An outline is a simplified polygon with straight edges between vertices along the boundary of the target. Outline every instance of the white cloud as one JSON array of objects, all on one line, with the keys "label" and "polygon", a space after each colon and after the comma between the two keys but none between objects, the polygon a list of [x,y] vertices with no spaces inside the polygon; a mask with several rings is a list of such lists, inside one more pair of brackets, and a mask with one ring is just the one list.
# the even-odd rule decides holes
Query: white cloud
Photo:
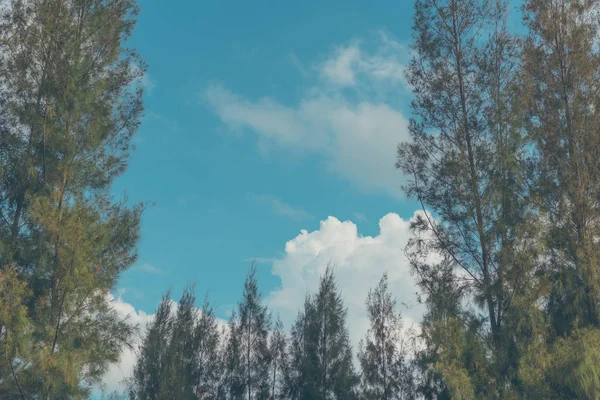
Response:
[{"label": "white cloud", "polygon": [[248,129],[256,133],[261,147],[274,146],[294,151],[307,150],[323,154],[328,170],[354,183],[363,189],[380,191],[390,193],[396,196],[400,195],[400,175],[395,168],[396,147],[399,142],[408,140],[408,121],[398,110],[384,103],[360,102],[356,103],[339,96],[317,91],[301,100],[296,106],[288,107],[269,98],[265,98],[254,102],[245,99],[220,86],[211,86],[204,93],[204,99],[223,121],[232,129]]},{"label": "white cloud", "polygon": [[390,291],[397,298],[399,310],[403,315],[406,328],[421,321],[424,310],[423,306],[417,303],[415,293],[417,289],[408,261],[405,256],[404,249],[411,235],[409,227],[410,221],[404,220],[394,213],[389,213],[379,221],[380,233],[373,237],[359,235],[357,225],[350,221],[342,222],[332,216],[321,222],[319,229],[310,233],[304,230],[296,237],[286,243],[284,256],[274,262],[272,272],[281,279],[281,288],[270,293],[267,297],[267,302],[273,311],[280,314],[284,322],[289,327],[302,306],[307,292],[314,293],[317,289],[320,278],[329,263],[333,263],[336,278],[344,300],[348,308],[348,321],[351,339],[355,349],[359,340],[366,332],[369,323],[365,307],[365,302],[369,289],[376,286],[384,272],[388,273]]},{"label": "white cloud", "polygon": [[[402,81],[402,65],[399,58],[408,54],[402,46],[385,35],[380,33],[378,44],[372,52],[364,50],[358,41],[339,47],[323,62],[316,65],[318,84],[306,86],[303,96],[294,104],[285,104],[269,97],[252,100],[239,95],[219,84],[210,86],[203,91],[202,100],[222,121],[230,130],[238,132],[251,131],[257,136],[259,150],[264,151],[274,148],[288,151],[317,153],[321,155],[329,171],[353,183],[360,189],[389,193],[396,197],[400,196],[401,175],[395,170],[396,148],[398,143],[409,139],[408,130],[408,121],[397,106],[403,90],[401,86],[391,96],[389,91]],[[343,87],[352,87],[354,93],[348,93]]]},{"label": "white cloud", "polygon": [[361,64],[361,55],[359,46],[354,44],[349,46],[337,48],[334,53],[334,56],[328,59],[324,64],[322,68],[322,72],[325,77],[332,82],[344,86],[353,86],[356,82],[355,76],[357,67]]},{"label": "white cloud", "polygon": [[299,220],[314,219],[313,215],[311,214],[301,207],[293,206],[289,204],[274,196],[263,194],[255,195],[257,194],[249,194],[250,198],[257,202],[262,204],[266,204],[275,214],[294,220],[301,221]]},{"label": "white cloud", "polygon": [[152,274],[164,274],[164,271],[148,263],[145,263],[140,266],[137,268],[141,271],[146,272]]},{"label": "white cloud", "polygon": [[[388,273],[390,292],[397,298],[399,311],[403,314],[406,329],[421,321],[424,310],[423,306],[417,303],[415,294],[417,290],[404,249],[411,235],[409,220],[404,220],[394,213],[389,213],[379,220],[380,233],[373,237],[360,235],[356,224],[351,221],[341,221],[332,216],[321,222],[318,230],[310,232],[305,230],[285,244],[285,251],[281,256],[271,260],[259,260],[272,263],[272,273],[281,279],[281,287],[272,291],[265,296],[266,302],[275,315],[279,315],[288,330],[303,305],[306,293],[315,293],[321,276],[330,262],[334,265],[336,278],[348,311],[348,324],[352,343],[356,352],[358,342],[365,334],[369,324],[364,303],[369,289],[376,286],[384,272]],[[126,349],[119,364],[112,365],[103,381],[107,391],[124,389],[124,380],[131,376],[136,358],[136,352]],[[128,316],[131,324],[139,326],[141,336],[145,333],[146,324],[154,318],[154,314],[148,314],[140,310],[136,311],[132,305],[119,298],[111,298],[114,307],[122,317]],[[218,310],[232,311],[235,305],[219,305]],[[226,327],[226,321],[218,320],[221,327]],[[135,338],[134,349],[139,345],[139,338]],[[173,302],[173,311],[178,304]]]},{"label": "white cloud", "polygon": [[146,95],[151,95],[153,90],[156,86],[156,82],[155,81],[148,72],[145,72],[139,79],[139,83],[141,87],[145,90]]},{"label": "white cloud", "polygon": [[368,85],[370,80],[385,81],[388,85],[405,84],[403,60],[407,58],[408,51],[399,43],[395,41],[383,32],[379,32],[378,44],[371,50],[366,49],[361,41],[355,40],[347,44],[336,47],[333,52],[318,68],[323,78],[330,83],[341,86],[355,86],[359,84]]},{"label": "white cloud", "polygon": [[366,217],[364,213],[358,212],[354,212],[353,214],[353,218],[358,222],[368,222],[368,218]]},{"label": "white cloud", "polygon": [[133,326],[137,326],[139,330],[139,336],[135,338],[132,342],[133,349],[126,348],[122,350],[120,362],[117,364],[112,364],[107,372],[104,376],[102,383],[107,393],[114,391],[122,391],[126,387],[125,382],[132,374],[137,357],[136,352],[140,342],[140,338],[144,336],[147,324],[153,320],[155,314],[148,314],[141,310],[136,311],[134,307],[120,298],[116,298],[110,297],[113,307],[118,313],[120,317],[125,318]]}]

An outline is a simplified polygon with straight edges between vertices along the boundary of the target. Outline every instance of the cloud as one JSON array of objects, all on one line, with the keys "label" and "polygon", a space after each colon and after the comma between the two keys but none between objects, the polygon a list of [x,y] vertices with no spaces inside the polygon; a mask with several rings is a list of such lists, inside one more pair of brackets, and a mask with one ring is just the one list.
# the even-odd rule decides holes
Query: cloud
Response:
[{"label": "cloud", "polygon": [[144,116],[144,120],[152,121],[160,123],[170,131],[173,132],[177,131],[179,128],[177,121],[171,119],[163,114],[151,111],[147,111]]},{"label": "cloud", "polygon": [[359,212],[354,212],[353,214],[353,218],[358,222],[368,222],[368,218],[363,213]]},{"label": "cloud", "polygon": [[[408,54],[399,43],[380,33],[374,51],[365,50],[357,40],[337,48],[322,62],[314,65],[317,82],[306,87],[298,101],[288,105],[269,97],[250,99],[240,95],[219,84],[210,85],[201,94],[202,102],[216,114],[231,132],[251,132],[256,136],[259,150],[266,152],[272,149],[320,154],[328,171],[351,182],[361,189],[386,193],[400,198],[401,175],[395,170],[396,148],[398,143],[409,139],[407,119],[397,105],[403,94],[401,57]],[[349,86],[354,93],[347,92]]]},{"label": "cloud", "polygon": [[328,170],[354,183],[363,189],[381,191],[400,196],[400,176],[395,169],[396,146],[399,142],[408,140],[408,121],[399,111],[386,104],[366,102],[355,103],[340,97],[318,92],[301,100],[296,106],[289,107],[267,98],[253,102],[245,99],[218,85],[209,87],[204,93],[204,99],[226,125],[235,130],[247,129],[257,134],[260,147],[274,146],[295,151],[304,150],[316,152],[324,156]]},{"label": "cloud", "polygon": [[406,83],[404,76],[404,62],[409,51],[402,45],[391,38],[383,32],[378,32],[377,44],[369,48],[360,40],[354,40],[349,43],[335,47],[331,55],[321,64],[317,68],[325,80],[335,85],[344,86],[368,85],[370,81],[384,81],[388,84],[397,85]]},{"label": "cloud", "polygon": [[324,63],[322,70],[323,75],[332,82],[340,85],[353,86],[356,82],[355,77],[357,64],[360,64],[360,58],[361,56],[359,46],[355,44],[345,47],[340,47],[335,50],[335,54]]},{"label": "cloud", "polygon": [[293,206],[284,202],[278,198],[270,195],[264,194],[249,194],[250,198],[257,202],[262,204],[266,204],[275,214],[294,220],[301,221],[301,220],[314,219],[313,215],[308,212],[302,208]]},{"label": "cloud", "polygon": [[124,348],[121,354],[120,362],[116,364],[112,364],[103,378],[102,385],[108,394],[113,391],[123,391],[126,387],[126,380],[131,377],[137,356],[136,353],[140,342],[140,338],[144,336],[147,324],[153,320],[155,314],[148,314],[141,310],[136,311],[134,307],[120,298],[114,298],[110,295],[110,300],[114,309],[115,309],[120,317],[127,318],[128,323],[133,326],[137,326],[139,330],[139,335],[132,342],[132,349],[128,348]]},{"label": "cloud", "polygon": [[[281,279],[281,286],[266,294],[265,301],[274,315],[279,315],[288,330],[304,303],[305,293],[316,293],[320,278],[329,263],[333,264],[338,285],[348,310],[348,324],[351,341],[355,352],[359,341],[366,333],[369,323],[365,307],[365,302],[369,289],[376,286],[384,272],[388,273],[390,291],[397,299],[398,311],[402,312],[406,329],[421,321],[425,308],[416,301],[417,288],[404,252],[407,242],[412,235],[409,228],[410,222],[393,213],[389,213],[379,220],[379,233],[375,236],[361,236],[358,232],[358,227],[353,221],[341,221],[331,216],[320,222],[319,228],[311,232],[304,230],[285,244],[283,254],[276,258],[260,260],[272,264],[272,274]],[[125,349],[120,362],[111,366],[103,381],[107,391],[124,390],[124,380],[131,376],[135,364],[137,347],[141,341],[136,337],[133,350]],[[154,319],[154,315],[137,309],[120,298],[111,298],[113,306],[122,317],[128,317],[131,324],[140,328],[140,338],[145,334],[146,324]],[[228,315],[236,306],[232,304],[216,306]],[[219,318],[218,323],[223,328],[228,324]],[[173,302],[173,311],[178,303]]]},{"label": "cloud", "polygon": [[409,227],[410,221],[404,220],[393,212],[384,216],[379,222],[380,233],[373,237],[359,235],[357,225],[351,221],[341,221],[331,216],[320,222],[320,228],[312,232],[303,229],[300,234],[286,243],[284,255],[273,263],[272,273],[281,279],[281,287],[271,292],[266,298],[271,309],[280,315],[286,326],[290,326],[302,305],[307,292],[313,293],[317,290],[320,278],[329,263],[333,264],[336,278],[344,300],[348,308],[348,322],[351,340],[355,350],[359,340],[366,333],[369,322],[365,307],[365,302],[369,289],[376,286],[384,272],[388,273],[390,291],[397,298],[399,310],[403,315],[406,328],[421,321],[425,309],[416,301],[417,288],[404,252],[405,247],[411,235]]},{"label": "cloud", "polygon": [[147,95],[151,95],[153,90],[156,86],[156,82],[147,71],[139,78],[139,83],[141,87],[142,87]]},{"label": "cloud", "polygon": [[296,55],[293,51],[289,53],[289,60],[291,63],[298,71],[303,77],[308,77],[309,73],[307,69],[301,61]]},{"label": "cloud", "polygon": [[141,271],[146,272],[152,274],[164,274],[164,271],[148,263],[145,263],[140,266],[137,268]]},{"label": "cloud", "polygon": [[150,96],[153,90],[156,86],[156,82],[154,78],[146,71],[142,71],[139,65],[134,64],[130,65],[130,70],[136,77],[132,83],[132,88],[140,88],[144,90],[145,95]]}]

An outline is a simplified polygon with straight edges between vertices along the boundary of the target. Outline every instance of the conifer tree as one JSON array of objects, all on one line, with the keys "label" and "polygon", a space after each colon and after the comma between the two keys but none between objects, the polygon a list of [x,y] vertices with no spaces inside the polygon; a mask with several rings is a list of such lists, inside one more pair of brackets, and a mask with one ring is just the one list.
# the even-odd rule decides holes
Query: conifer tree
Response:
[{"label": "conifer tree", "polygon": [[600,205],[595,200],[600,192],[600,182],[596,154],[600,149],[600,135],[596,134],[600,121],[597,110],[600,99],[600,85],[596,77],[600,71],[600,55],[597,47],[599,30],[597,3],[592,1],[555,0],[537,2],[527,1],[525,7],[527,24],[529,31],[525,49],[526,62],[525,71],[531,89],[530,120],[529,131],[536,144],[536,196],[542,211],[547,217],[549,230],[546,240],[550,256],[548,270],[553,286],[551,297],[552,323],[557,335],[564,335],[579,327],[600,326],[600,312],[599,308],[600,284],[596,275],[597,258],[600,252],[597,237],[600,227]]},{"label": "conifer tree", "polygon": [[311,298],[308,294],[305,299],[304,306],[299,312],[290,334],[288,362],[285,369],[283,390],[285,398],[296,400],[315,398],[316,394],[316,374],[311,371],[311,363],[307,349],[307,332],[308,326],[306,316],[306,312],[312,307]]},{"label": "conifer tree", "polygon": [[220,334],[212,307],[206,297],[201,309],[195,307],[194,285],[190,285],[185,290],[177,306],[176,314],[172,315],[172,304],[168,293],[164,296],[154,319],[149,325],[140,349],[133,376],[129,385],[129,394],[132,399],[146,400],[155,399],[194,399],[198,398],[209,399],[224,399],[223,382],[223,368],[220,350]]},{"label": "conifer tree", "polygon": [[352,359],[352,353],[346,325],[346,310],[336,284],[332,268],[328,266],[326,271],[321,279],[318,291],[314,297],[307,297],[304,309],[300,314],[292,332],[290,365],[286,391],[294,399],[344,400],[356,398],[358,378],[354,370]]},{"label": "conifer tree", "polygon": [[214,309],[207,296],[200,310],[200,317],[195,328],[194,336],[196,343],[196,354],[194,354],[196,366],[195,394],[197,398],[212,400],[220,399],[220,389],[223,372],[223,368],[220,351],[221,351],[221,338],[214,312]]},{"label": "conifer tree", "polygon": [[195,335],[198,314],[195,303],[194,285],[189,285],[185,290],[178,304],[176,314],[173,320],[165,358],[166,369],[161,386],[159,398],[163,399],[174,398],[183,400],[196,398],[196,382],[200,379],[197,363],[198,346]]},{"label": "conifer tree", "polygon": [[525,1],[524,8],[525,25],[528,29],[524,52],[524,74],[527,89],[528,132],[535,146],[532,159],[533,192],[532,199],[544,220],[544,232],[539,244],[544,250],[538,279],[536,304],[544,304],[542,321],[528,328],[536,334],[527,346],[519,372],[531,397],[596,398],[600,395],[600,370],[596,361],[600,355],[596,342],[600,337],[600,282],[598,275],[600,217],[600,179],[598,164],[600,145],[599,125],[600,85],[597,79],[600,69],[598,2],[569,0]]},{"label": "conifer tree", "polygon": [[[522,106],[518,102],[519,73],[518,50],[515,39],[506,31],[507,5],[502,1],[462,0],[415,0],[413,44],[415,55],[406,73],[415,95],[412,105],[413,113],[409,128],[412,141],[399,145],[397,166],[407,175],[406,193],[420,202],[424,211],[411,225],[416,236],[409,244],[407,253],[422,289],[426,293],[431,291],[430,280],[443,276],[465,286],[463,304],[472,303],[478,305],[471,312],[454,315],[465,331],[477,328],[491,354],[484,358],[485,363],[477,368],[490,378],[481,380],[481,387],[475,390],[481,396],[492,398],[505,396],[514,386],[518,361],[514,350],[514,338],[504,335],[517,290],[512,290],[525,282],[522,277],[532,276],[532,263],[521,261],[523,252],[528,256],[531,250],[523,239],[532,229],[524,221],[527,211],[524,159],[526,142],[522,132],[523,120]],[[450,274],[437,274],[435,270],[443,271],[450,262]]]},{"label": "conifer tree", "polygon": [[278,318],[275,323],[273,332],[271,332],[269,349],[271,362],[270,363],[271,372],[270,375],[270,399],[274,400],[283,398],[282,390],[283,382],[283,375],[287,367],[287,345],[285,333],[283,329],[283,324],[279,318]]},{"label": "conifer tree", "polygon": [[370,290],[366,302],[367,310],[370,322],[370,326],[366,336],[361,342],[358,357],[361,367],[361,390],[363,398],[367,400],[373,400],[412,399],[416,397],[412,382],[412,373],[407,362],[407,355],[406,340],[403,336],[402,327],[402,319],[400,313],[396,313],[396,303],[388,289],[387,272],[381,279],[375,290]]},{"label": "conifer tree", "polygon": [[[8,267],[0,270],[0,361],[0,376],[6,379],[16,373],[14,360],[20,358],[27,358],[31,347],[30,338],[33,326],[27,314],[26,299],[28,295],[28,289],[25,282],[19,279],[17,272]],[[0,387],[0,398],[22,398],[27,388],[21,387],[18,378],[14,377],[15,385]]]},{"label": "conifer tree", "polygon": [[228,400],[241,400],[245,398],[246,392],[245,382],[246,377],[242,366],[243,356],[241,349],[241,336],[239,329],[238,316],[234,310],[230,318],[227,331],[227,342],[224,348],[224,353],[223,357],[224,363],[224,382],[222,390],[224,397]]},{"label": "conifer tree", "polygon": [[256,276],[256,268],[253,264],[245,280],[243,296],[238,306],[238,326],[236,327],[242,360],[240,367],[243,371],[245,392],[244,396],[247,400],[258,399],[268,399],[271,387],[269,378],[270,360],[268,336],[271,326],[271,318],[266,306],[262,306],[261,294],[258,289],[258,284]]},{"label": "conifer tree", "polygon": [[111,182],[125,170],[133,136],[138,127],[142,110],[142,91],[134,88],[146,67],[133,50],[123,47],[134,27],[137,11],[136,0],[2,0],[0,10],[0,85],[2,92],[0,143],[0,265],[12,267],[30,290],[25,301],[32,324],[29,349],[20,356],[9,355],[14,371],[0,377],[0,390],[11,392],[20,387],[24,398],[81,398],[89,395],[91,386],[98,382],[110,363],[118,361],[121,349],[132,338],[133,330],[112,308],[107,293],[113,289],[120,274],[135,262],[141,207],[129,207],[126,201],[116,203],[110,195]]},{"label": "conifer tree", "polygon": [[131,380],[129,383],[129,395],[132,400],[154,400],[161,399],[160,394],[163,392],[162,387],[165,381],[169,367],[168,360],[168,350],[173,328],[172,308],[172,304],[169,291],[163,297],[152,321],[148,324],[146,333],[138,351],[138,358],[136,362]]}]

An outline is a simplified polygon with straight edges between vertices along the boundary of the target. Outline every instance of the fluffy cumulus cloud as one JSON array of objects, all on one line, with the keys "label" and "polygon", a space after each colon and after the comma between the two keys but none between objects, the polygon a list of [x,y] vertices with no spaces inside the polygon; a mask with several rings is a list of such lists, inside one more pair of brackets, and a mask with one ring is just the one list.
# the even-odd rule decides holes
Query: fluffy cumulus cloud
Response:
[{"label": "fluffy cumulus cloud", "polygon": [[[404,249],[411,235],[409,227],[411,220],[405,220],[395,213],[389,213],[379,220],[379,233],[373,237],[359,235],[358,225],[351,221],[341,221],[331,216],[320,222],[319,228],[311,232],[305,230],[285,244],[285,251],[280,257],[263,261],[272,264],[272,273],[281,279],[281,286],[265,295],[266,301],[274,315],[278,315],[289,329],[302,305],[306,294],[315,292],[318,288],[319,281],[328,264],[333,265],[338,284],[348,309],[348,324],[352,343],[355,348],[366,332],[369,323],[364,304],[369,290],[377,285],[384,272],[388,273],[390,290],[398,301],[398,311],[402,312],[406,328],[414,327],[421,320],[424,310],[423,306],[417,303],[415,294],[417,290],[408,262],[404,254]],[[136,358],[139,337],[134,343],[134,350],[124,349],[120,363],[111,366],[103,381],[106,391],[124,390],[124,380],[131,376]],[[127,317],[130,324],[140,327],[140,337],[144,334],[147,323],[153,320],[154,315],[138,310],[120,298],[111,298],[114,307],[122,317]],[[225,326],[227,322],[219,320],[220,326]],[[173,302],[173,311],[178,306]]]},{"label": "fluffy cumulus cloud", "polygon": [[304,88],[303,95],[294,104],[285,104],[273,98],[248,99],[219,84],[210,86],[204,90],[201,97],[204,105],[208,106],[231,131],[249,131],[256,135],[259,149],[263,151],[275,149],[312,152],[321,155],[329,171],[349,181],[364,190],[384,192],[400,197],[399,175],[394,168],[397,144],[408,139],[408,121],[398,106],[398,98],[403,99],[403,65],[400,61],[408,56],[402,45],[380,33],[375,45],[367,46],[358,41],[336,47],[323,61],[314,64],[314,80]]},{"label": "fluffy cumulus cloud", "polygon": [[285,255],[273,263],[272,273],[281,279],[281,288],[270,293],[267,298],[268,304],[274,312],[279,314],[288,327],[292,323],[302,305],[307,292],[314,293],[318,287],[320,277],[329,263],[333,265],[338,284],[348,308],[348,321],[352,343],[355,347],[359,340],[366,332],[369,323],[365,308],[365,302],[369,289],[375,287],[384,273],[388,272],[389,288],[398,301],[398,310],[403,314],[406,328],[416,325],[421,319],[424,310],[423,306],[417,303],[415,294],[417,290],[404,249],[411,235],[409,227],[410,221],[402,219],[398,214],[390,213],[381,218],[379,225],[379,234],[373,237],[360,235],[356,224],[351,221],[341,221],[332,216],[320,223],[319,229],[311,232],[305,230],[285,244]]}]

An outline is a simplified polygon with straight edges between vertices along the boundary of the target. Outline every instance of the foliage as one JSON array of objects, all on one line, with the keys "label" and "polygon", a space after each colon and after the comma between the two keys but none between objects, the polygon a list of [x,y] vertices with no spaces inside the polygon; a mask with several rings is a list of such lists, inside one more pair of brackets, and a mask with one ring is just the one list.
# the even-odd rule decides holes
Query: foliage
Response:
[{"label": "foliage", "polygon": [[[142,111],[142,91],[133,88],[146,67],[134,51],[122,46],[134,28],[138,8],[133,0],[2,0],[0,10],[0,84],[2,88],[0,114],[0,266],[9,265],[29,290],[21,295],[31,327],[27,329],[28,347],[6,353],[5,361],[17,368],[9,374],[0,368],[0,390],[14,393],[16,385],[22,398],[83,398],[89,394],[91,386],[98,383],[110,363],[118,361],[122,347],[128,345],[135,330],[112,309],[108,294],[114,287],[120,274],[136,260],[140,217],[143,206],[128,206],[126,200],[118,203],[109,196],[112,181],[125,170],[133,136],[138,128]],[[17,341],[24,345],[24,338]]]},{"label": "foliage", "polygon": [[415,395],[412,372],[407,360],[409,355],[407,347],[408,343],[402,332],[402,320],[401,315],[396,313],[396,302],[389,293],[387,273],[380,281],[377,287],[369,292],[366,302],[366,306],[370,321],[370,326],[366,336],[361,343],[358,357],[361,367],[361,394],[366,399],[379,399],[383,400],[402,399],[413,399]]}]

